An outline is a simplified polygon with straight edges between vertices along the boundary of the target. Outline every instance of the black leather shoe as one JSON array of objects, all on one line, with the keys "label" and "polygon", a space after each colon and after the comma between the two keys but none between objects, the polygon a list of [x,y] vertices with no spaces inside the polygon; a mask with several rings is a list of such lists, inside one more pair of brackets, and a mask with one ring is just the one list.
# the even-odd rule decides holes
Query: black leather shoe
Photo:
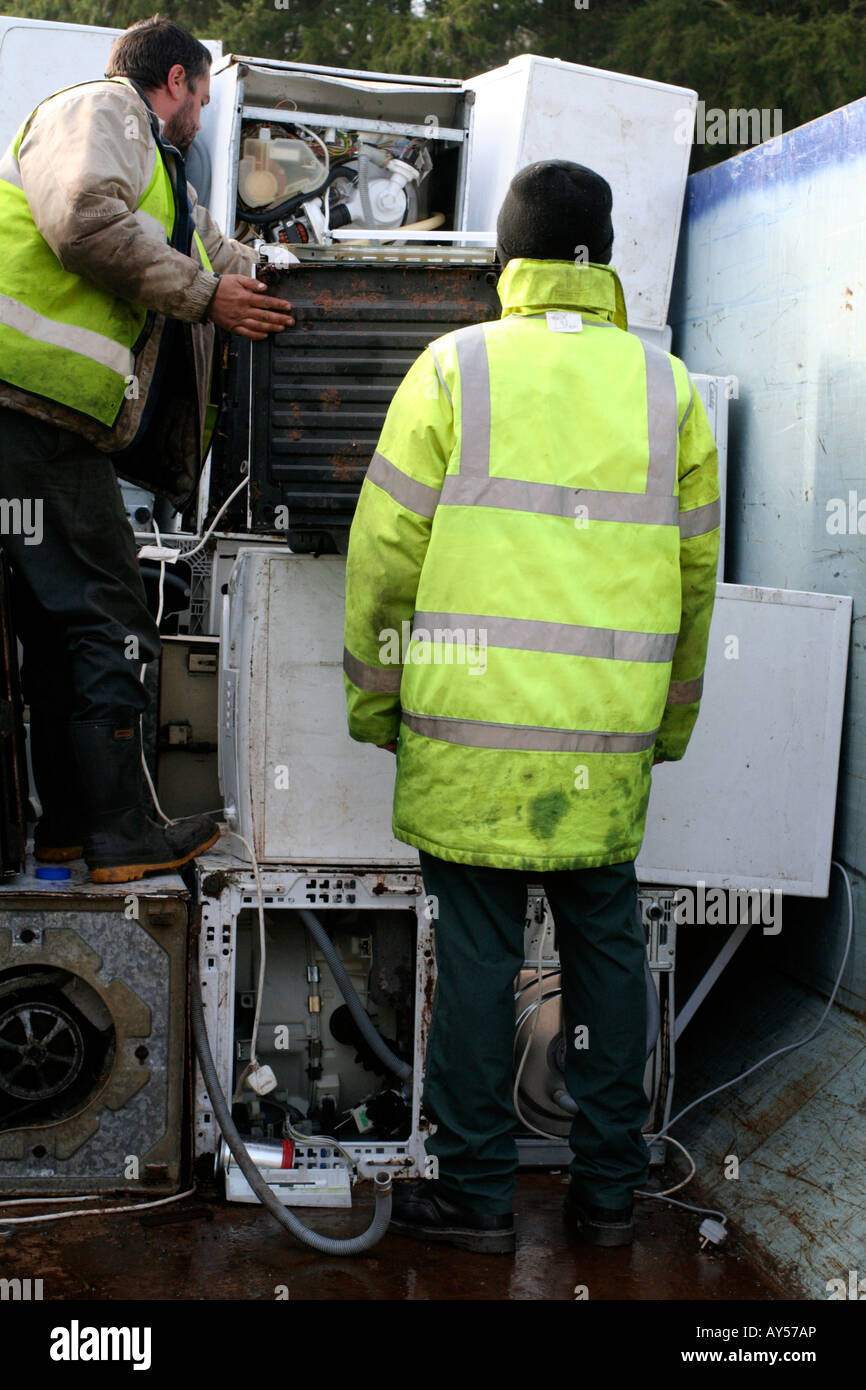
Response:
[{"label": "black leather shoe", "polygon": [[633,1204],[620,1208],[609,1208],[587,1203],[572,1184],[567,1195],[565,1207],[566,1222],[571,1232],[585,1243],[600,1246],[623,1246],[631,1244],[634,1238]]},{"label": "black leather shoe", "polygon": [[494,1215],[478,1212],[456,1203],[444,1193],[436,1179],[394,1183],[392,1203],[392,1218],[389,1229],[402,1234],[429,1241],[447,1243],[468,1251],[491,1254],[509,1254],[516,1250],[516,1240],[513,1213]]}]

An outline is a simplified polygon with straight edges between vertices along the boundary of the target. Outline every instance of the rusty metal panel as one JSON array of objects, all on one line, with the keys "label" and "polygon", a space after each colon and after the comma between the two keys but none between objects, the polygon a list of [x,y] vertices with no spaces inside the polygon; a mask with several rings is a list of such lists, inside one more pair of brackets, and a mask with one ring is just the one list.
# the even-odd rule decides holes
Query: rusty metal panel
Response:
[{"label": "rusty metal panel", "polygon": [[355,262],[338,264],[304,263],[275,278],[274,293],[292,303],[297,326],[253,348],[252,388],[251,503],[253,530],[274,530],[276,507],[288,506],[288,541],[294,551],[345,550],[354,508],[392,396],[409,367],[429,342],[454,328],[500,317],[501,306],[496,290],[497,274],[485,265],[387,265]]}]

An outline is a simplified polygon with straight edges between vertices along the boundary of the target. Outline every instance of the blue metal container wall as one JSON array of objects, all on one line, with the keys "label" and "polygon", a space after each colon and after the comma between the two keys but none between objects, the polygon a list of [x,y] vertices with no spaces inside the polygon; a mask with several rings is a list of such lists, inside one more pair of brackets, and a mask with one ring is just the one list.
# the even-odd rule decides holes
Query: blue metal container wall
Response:
[{"label": "blue metal container wall", "polygon": [[[835,854],[852,871],[856,922],[866,922],[866,684],[866,247],[866,103],[866,98],[690,177],[671,312],[675,350],[693,371],[736,376],[729,434],[726,577],[729,581],[853,595],[854,613],[836,823]],[[835,977],[845,940],[848,906],[835,870],[828,903],[803,904],[802,918],[814,930],[789,936],[786,966],[825,991]],[[838,999],[860,1014],[866,1009],[866,961],[855,942]]]}]

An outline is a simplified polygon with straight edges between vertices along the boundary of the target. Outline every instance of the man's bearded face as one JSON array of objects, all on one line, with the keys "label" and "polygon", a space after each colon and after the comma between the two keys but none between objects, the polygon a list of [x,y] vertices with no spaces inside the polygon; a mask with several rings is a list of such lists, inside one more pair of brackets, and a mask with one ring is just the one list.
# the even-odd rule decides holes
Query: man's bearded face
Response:
[{"label": "man's bearded face", "polygon": [[188,90],[182,103],[172,115],[166,120],[163,131],[163,138],[178,149],[183,157],[187,154],[199,127],[200,99],[192,92]]}]

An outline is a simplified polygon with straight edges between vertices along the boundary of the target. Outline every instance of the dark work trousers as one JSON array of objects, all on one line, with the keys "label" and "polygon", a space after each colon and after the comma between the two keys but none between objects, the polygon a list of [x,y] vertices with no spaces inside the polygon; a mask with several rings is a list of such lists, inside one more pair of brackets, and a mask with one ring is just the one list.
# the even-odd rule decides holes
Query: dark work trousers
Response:
[{"label": "dark work trousers", "polygon": [[[641,1131],[650,1106],[643,1088],[646,1046],[645,936],[637,914],[637,885],[633,861],[597,868],[556,872],[503,870],[448,862],[420,852],[425,893],[439,900],[433,907],[437,979],[427,1051],[424,1107],[437,1130],[426,1142],[426,1153],[437,1157],[440,1184],[458,1200],[483,1212],[500,1213],[511,1211],[518,1154],[512,1132],[517,1122],[513,1103],[516,977],[524,964],[524,935],[528,885],[542,883],[556,924],[561,967],[567,1090],[580,1107],[570,1132],[572,1177],[584,1201],[611,1208],[625,1207],[648,1177],[648,1151]],[[578,1050],[571,1044],[578,1024],[587,1026],[586,1047]]]},{"label": "dark work trousers", "polygon": [[13,573],[13,603],[17,632],[23,648],[22,681],[25,702],[64,722],[127,718],[142,711],[149,702],[139,679],[141,663],[155,659],[160,649],[158,630],[148,610],[133,537],[111,459],[75,433],[0,406],[0,545],[7,553]]}]

